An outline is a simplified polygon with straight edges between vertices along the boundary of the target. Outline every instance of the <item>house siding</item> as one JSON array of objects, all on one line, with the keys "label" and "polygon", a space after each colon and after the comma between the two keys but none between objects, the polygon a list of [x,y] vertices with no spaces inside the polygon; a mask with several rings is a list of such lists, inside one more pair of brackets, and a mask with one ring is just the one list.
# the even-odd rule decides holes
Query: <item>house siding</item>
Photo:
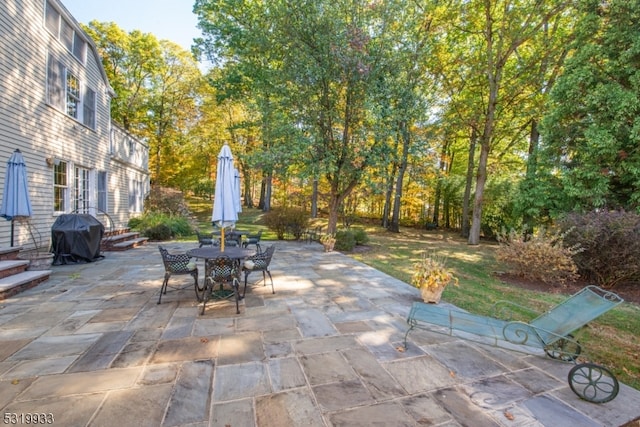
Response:
[{"label": "house siding", "polygon": [[[114,223],[110,224],[105,215],[97,211],[90,211],[108,228],[125,226],[130,216],[128,204],[128,179],[132,174],[148,184],[148,164],[131,162],[126,155],[114,156],[111,138],[110,102],[113,95],[94,47],[87,36],[60,3],[55,2],[64,18],[88,41],[85,65],[81,64],[44,25],[46,0],[3,0],[0,4],[0,190],[4,187],[6,163],[15,149],[21,149],[27,168],[31,203],[33,208],[32,224],[43,239],[42,245],[49,245],[51,226],[55,220],[53,189],[54,185],[53,167],[47,163],[47,158],[65,161],[71,166],[68,175],[69,194],[72,198],[73,167],[87,168],[91,173],[90,204],[97,207],[97,171],[106,171],[108,179],[107,213]],[[80,80],[82,86],[89,86],[96,93],[96,112],[95,129],[91,129],[47,103],[47,63],[51,54]],[[22,246],[27,249],[33,246],[26,227],[15,224],[14,246]],[[0,247],[10,245],[10,222],[0,218]],[[134,144],[139,151],[149,150],[145,144],[136,140]],[[65,211],[73,212],[73,199]]]}]

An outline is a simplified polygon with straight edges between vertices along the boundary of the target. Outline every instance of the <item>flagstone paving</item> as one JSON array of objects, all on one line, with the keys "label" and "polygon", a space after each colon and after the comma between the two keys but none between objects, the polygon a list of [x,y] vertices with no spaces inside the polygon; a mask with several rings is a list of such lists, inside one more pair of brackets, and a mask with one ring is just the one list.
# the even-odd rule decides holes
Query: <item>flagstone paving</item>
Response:
[{"label": "flagstone paving", "polygon": [[[211,301],[201,316],[190,276],[174,276],[169,283],[185,289],[170,289],[160,305],[156,304],[165,269],[155,243],[129,251],[108,253],[104,259],[91,264],[55,266],[50,280],[0,303],[0,408],[3,421],[29,414],[49,414],[58,426],[238,426],[242,427],[333,426],[619,426],[640,417],[640,392],[624,385],[615,401],[600,405],[581,401],[569,388],[566,377],[571,365],[540,357],[499,349],[423,330],[412,333],[407,351],[400,351],[410,305],[421,298],[417,289],[339,253],[324,253],[321,245],[292,242],[272,242],[277,246],[271,267],[276,293],[260,282],[250,286],[237,314],[233,301]],[[182,252],[197,246],[196,242],[164,242],[169,252]],[[254,272],[249,282],[263,278]]]}]

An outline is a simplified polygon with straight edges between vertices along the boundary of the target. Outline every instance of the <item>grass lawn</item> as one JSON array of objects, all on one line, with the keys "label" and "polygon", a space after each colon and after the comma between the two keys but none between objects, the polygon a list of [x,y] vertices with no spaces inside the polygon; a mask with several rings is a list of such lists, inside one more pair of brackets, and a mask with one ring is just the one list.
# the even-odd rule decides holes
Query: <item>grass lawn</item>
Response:
[{"label": "grass lawn", "polygon": [[[494,255],[496,244],[484,242],[476,246],[471,246],[456,233],[435,230],[431,231],[403,228],[400,233],[391,233],[379,227],[364,227],[370,237],[369,248],[366,252],[355,252],[347,255],[408,283],[413,263],[418,260],[424,251],[433,251],[447,257],[449,266],[453,268],[460,281],[459,286],[448,286],[443,295],[442,299],[474,313],[488,315],[494,303],[499,300],[505,300],[534,309],[540,313],[564,300],[566,295],[550,292],[532,291],[502,282],[494,274],[505,269],[496,262]],[[625,302],[597,319],[579,332],[577,337],[582,345],[583,352],[593,361],[606,366],[614,372],[619,381],[640,390],[640,305]],[[276,240],[276,235],[260,223],[261,210],[246,209],[240,216],[237,228],[254,232],[263,229],[263,240]],[[188,200],[189,206],[198,219],[201,230],[211,230],[210,218],[212,207],[209,201]],[[314,226],[323,221],[314,219]]]}]

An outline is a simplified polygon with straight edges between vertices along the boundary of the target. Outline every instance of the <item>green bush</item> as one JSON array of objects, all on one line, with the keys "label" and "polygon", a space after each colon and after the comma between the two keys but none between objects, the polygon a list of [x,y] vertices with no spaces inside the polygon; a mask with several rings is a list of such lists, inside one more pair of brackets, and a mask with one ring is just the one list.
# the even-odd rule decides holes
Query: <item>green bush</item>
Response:
[{"label": "green bush", "polygon": [[170,240],[173,236],[171,228],[166,224],[158,224],[144,230],[144,235],[151,240],[161,241]]},{"label": "green bush", "polygon": [[187,218],[182,216],[156,212],[148,212],[140,216],[129,220],[129,227],[134,230],[139,231],[145,236],[153,240],[168,240],[177,237],[189,236],[193,233],[192,229]]},{"label": "green bush", "polygon": [[336,242],[335,243],[334,249],[341,251],[352,251],[356,244],[356,239],[354,234],[350,229],[345,231],[337,231],[335,235]]},{"label": "green bush", "polygon": [[580,245],[584,250],[576,255],[575,259],[579,274],[587,280],[592,281],[605,288],[612,288],[621,283],[636,281],[640,281],[640,215],[631,212],[615,211],[601,211],[582,214],[577,213],[568,215],[559,222],[562,229],[568,231],[565,240],[568,244]]},{"label": "green bush", "polygon": [[574,280],[578,277],[577,268],[572,257],[581,250],[577,246],[566,247],[564,243],[564,234],[557,233],[548,234],[543,230],[532,236],[528,236],[512,231],[508,234],[502,233],[498,235],[499,247],[496,252],[496,258],[507,265],[510,273],[531,280],[538,280],[550,284],[561,284],[569,280]]},{"label": "green bush", "polygon": [[355,239],[356,245],[364,245],[368,243],[369,243],[369,237],[366,232],[366,231],[362,229],[356,228],[357,229],[352,229],[353,234]]},{"label": "green bush", "polygon": [[271,230],[276,233],[278,239],[282,241],[287,233],[291,233],[297,241],[308,227],[309,221],[309,214],[305,211],[301,209],[288,207],[289,208],[275,208],[263,215],[263,220],[266,226]]}]

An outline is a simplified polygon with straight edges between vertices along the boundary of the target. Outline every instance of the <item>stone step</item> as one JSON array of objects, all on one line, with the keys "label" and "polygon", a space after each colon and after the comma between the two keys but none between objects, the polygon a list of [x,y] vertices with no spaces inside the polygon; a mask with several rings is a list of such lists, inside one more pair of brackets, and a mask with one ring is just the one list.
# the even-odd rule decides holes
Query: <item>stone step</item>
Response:
[{"label": "stone step", "polygon": [[119,235],[121,234],[128,233],[130,232],[130,228],[120,228],[118,229],[117,229],[109,231],[105,231],[103,237],[106,238]]},{"label": "stone step", "polygon": [[137,238],[131,239],[119,242],[109,246],[105,251],[122,251],[145,245],[149,239],[146,237],[139,237]]},{"label": "stone step", "polygon": [[134,239],[139,237],[140,233],[138,232],[126,232],[128,233],[123,233],[104,238],[102,239],[102,243],[109,245],[111,245],[119,243],[123,241]]},{"label": "stone step", "polygon": [[25,260],[19,260],[0,260],[0,279],[26,271],[26,270],[29,265],[29,261]]},{"label": "stone step", "polygon": [[21,245],[17,247],[0,247],[0,260],[13,260],[17,259],[18,254],[22,249]]},{"label": "stone step", "polygon": [[52,270],[40,270],[38,271],[26,271],[6,277],[0,279],[0,300],[3,300],[12,296],[18,293],[36,286],[36,285],[49,279]]}]

